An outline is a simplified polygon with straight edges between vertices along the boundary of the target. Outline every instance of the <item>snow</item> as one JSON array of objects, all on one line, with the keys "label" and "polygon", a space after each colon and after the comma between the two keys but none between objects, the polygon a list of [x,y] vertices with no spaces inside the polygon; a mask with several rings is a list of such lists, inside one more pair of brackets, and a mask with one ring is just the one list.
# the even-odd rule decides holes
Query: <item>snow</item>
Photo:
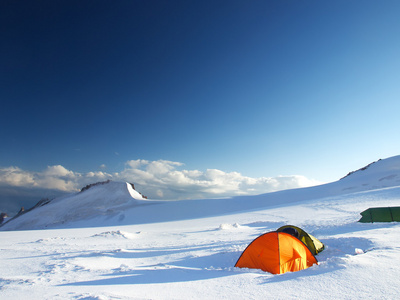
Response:
[{"label": "snow", "polygon": [[[85,192],[66,196],[18,217],[0,228],[0,261],[2,268],[0,275],[0,299],[7,299],[193,299],[315,299],[325,297],[336,299],[395,299],[400,297],[400,223],[358,223],[362,211],[370,207],[385,206],[400,206],[400,156],[377,162],[365,170],[356,172],[340,181],[316,187],[284,191],[265,195],[217,199],[161,202],[144,199],[126,183],[115,182],[91,188]],[[288,224],[297,225],[325,243],[325,250],[316,256],[320,264],[298,272],[274,275],[257,270],[235,268],[234,265],[242,252],[252,240],[262,234]]]}]

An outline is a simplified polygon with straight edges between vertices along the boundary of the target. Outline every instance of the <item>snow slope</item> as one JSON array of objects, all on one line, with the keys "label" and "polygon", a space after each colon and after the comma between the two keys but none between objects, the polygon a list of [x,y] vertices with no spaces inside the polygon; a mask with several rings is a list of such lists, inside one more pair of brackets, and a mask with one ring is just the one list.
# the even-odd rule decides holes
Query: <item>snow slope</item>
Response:
[{"label": "snow slope", "polygon": [[[124,191],[119,202],[102,202],[115,209],[109,215],[106,208],[100,209],[105,214],[94,216],[88,212],[81,218],[62,224],[55,222],[50,225],[56,229],[38,230],[0,231],[0,262],[2,269],[0,276],[0,299],[7,299],[259,299],[396,299],[400,297],[400,223],[358,223],[359,213],[369,207],[380,206],[400,206],[399,165],[400,156],[380,161],[337,182],[322,186],[255,196],[228,199],[193,201],[152,202],[143,199],[131,200]],[[319,264],[299,272],[274,275],[257,270],[241,269],[233,267],[240,254],[251,241],[262,233],[274,230],[285,224],[297,225],[321,240],[327,248],[317,256]],[[25,226],[39,228],[46,223],[33,223],[42,218],[48,221],[56,218],[32,212],[32,219],[24,221]],[[55,203],[70,213],[73,208],[60,205],[64,202],[60,199]],[[92,197],[74,200],[78,206]],[[123,183],[112,183],[118,192]],[[104,196],[109,191],[105,184]],[[56,213],[55,208],[47,212]]]},{"label": "snow slope", "polygon": [[48,203],[23,214],[3,225],[0,229],[4,230],[27,229],[49,228],[63,226],[82,220],[90,220],[96,217],[105,217],[109,218],[132,207],[149,204],[153,202],[144,199],[142,195],[132,188],[131,184],[124,182],[108,182],[95,185],[88,189],[78,193],[71,194],[52,200]]}]

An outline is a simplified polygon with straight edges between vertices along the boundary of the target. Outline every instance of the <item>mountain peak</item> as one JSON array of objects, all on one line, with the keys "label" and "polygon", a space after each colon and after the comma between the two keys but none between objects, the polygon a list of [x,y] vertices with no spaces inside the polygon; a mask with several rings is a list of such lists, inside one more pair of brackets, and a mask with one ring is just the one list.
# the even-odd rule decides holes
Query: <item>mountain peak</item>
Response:
[{"label": "mountain peak", "polygon": [[39,201],[33,208],[18,215],[1,226],[3,230],[34,229],[46,227],[56,227],[60,225],[94,218],[100,216],[114,216],[127,209],[140,205],[151,203],[142,195],[134,189],[134,184],[123,182],[105,181],[91,184],[83,188],[80,192],[71,194],[51,200]]},{"label": "mountain peak", "polygon": [[358,191],[364,191],[399,186],[400,184],[400,156],[396,156],[384,159],[380,159],[365,166],[355,171],[349,173],[344,177],[335,183],[331,183],[343,188],[343,190],[355,192]]}]

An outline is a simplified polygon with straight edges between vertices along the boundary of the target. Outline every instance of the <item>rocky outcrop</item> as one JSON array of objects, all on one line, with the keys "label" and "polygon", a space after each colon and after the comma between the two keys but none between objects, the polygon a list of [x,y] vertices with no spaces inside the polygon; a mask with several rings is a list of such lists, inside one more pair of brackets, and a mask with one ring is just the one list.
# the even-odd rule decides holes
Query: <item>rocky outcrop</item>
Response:
[{"label": "rocky outcrop", "polygon": [[80,192],[82,192],[89,189],[94,186],[106,184],[110,182],[111,182],[111,180],[107,180],[107,181],[92,183],[93,184],[89,184],[82,188]]},{"label": "rocky outcrop", "polygon": [[379,160],[371,163],[367,165],[366,166],[354,171],[349,172],[348,174],[340,179],[341,180],[357,172],[366,170],[367,169],[372,165],[377,162],[381,160],[380,158]]},{"label": "rocky outcrop", "polygon": [[4,212],[0,214],[0,223],[1,225],[4,221],[4,219],[8,217],[7,213],[4,213]]}]

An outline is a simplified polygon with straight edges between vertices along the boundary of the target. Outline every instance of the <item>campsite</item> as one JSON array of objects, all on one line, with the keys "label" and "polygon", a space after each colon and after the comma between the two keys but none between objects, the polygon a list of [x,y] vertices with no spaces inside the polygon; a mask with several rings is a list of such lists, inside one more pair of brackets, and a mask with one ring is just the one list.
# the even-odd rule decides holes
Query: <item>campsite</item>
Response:
[{"label": "campsite", "polygon": [[[96,187],[80,194],[75,211],[68,206],[76,199],[76,195],[60,199],[54,205],[58,210],[51,210],[51,203],[41,207],[44,214],[34,210],[14,220],[14,226],[21,226],[20,230],[12,230],[11,225],[0,227],[1,246],[0,259],[2,270],[0,285],[1,298],[14,299],[26,297],[30,299],[284,299],[314,299],[324,297],[332,299],[394,299],[399,297],[400,271],[400,227],[398,222],[383,222],[365,223],[359,222],[363,211],[372,207],[396,207],[399,203],[400,156],[376,162],[366,170],[358,171],[339,181],[325,185],[254,196],[245,196],[226,199],[212,199],[158,202],[146,199],[125,201],[123,194],[129,192],[127,183],[112,183],[97,188],[102,193],[96,197]],[[274,274],[257,269],[235,267],[236,262],[252,241],[268,232],[273,232],[285,225],[296,226],[323,243],[324,249],[316,255],[318,263],[297,272]],[[119,197],[103,202],[108,190],[115,192],[116,188],[120,189]],[[104,213],[94,216],[94,197],[107,207],[97,208]],[[63,223],[54,223],[56,213],[59,219],[64,216]],[[138,201],[148,201],[146,205],[138,205]],[[85,209],[84,201],[92,210]]]},{"label": "campsite", "polygon": [[229,0],[152,0],[0,1],[2,41],[0,163],[0,300],[148,300],[369,299],[400,299],[400,117],[400,84],[400,0],[335,1]]}]

